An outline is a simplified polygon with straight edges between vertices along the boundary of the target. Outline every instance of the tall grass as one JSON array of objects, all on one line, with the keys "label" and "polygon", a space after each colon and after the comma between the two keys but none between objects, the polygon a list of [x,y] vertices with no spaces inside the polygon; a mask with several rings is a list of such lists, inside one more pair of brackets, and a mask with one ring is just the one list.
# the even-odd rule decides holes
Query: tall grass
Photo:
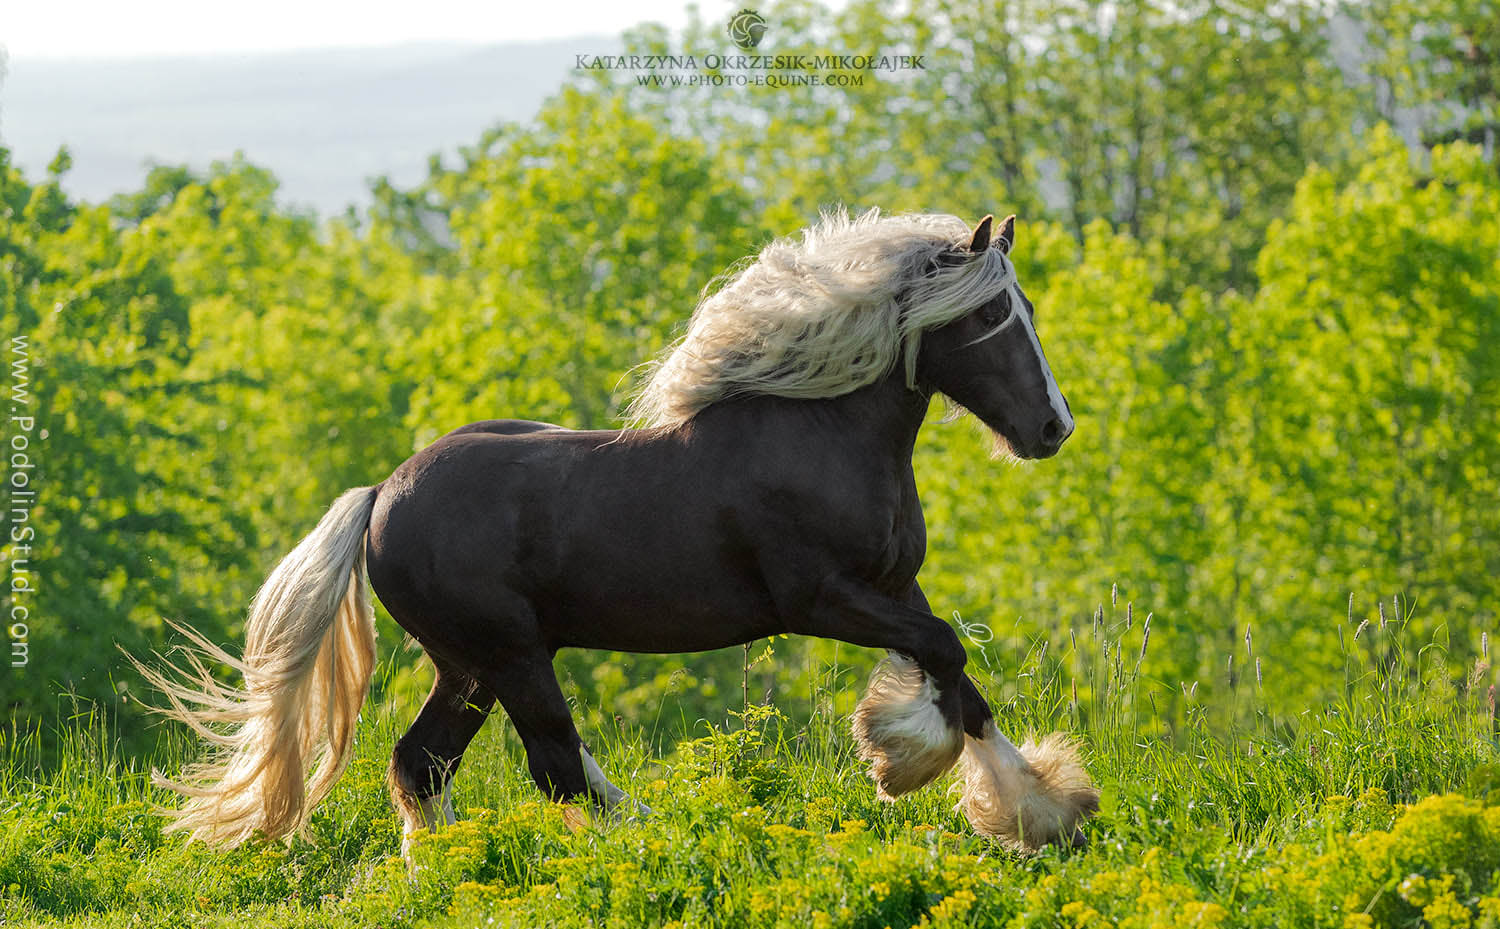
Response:
[{"label": "tall grass", "polygon": [[[604,707],[582,707],[586,740],[613,780],[657,810],[652,819],[569,830],[559,809],[539,799],[514,731],[498,712],[465,756],[454,795],[462,824],[417,844],[423,867],[413,874],[396,859],[397,827],[381,785],[389,751],[416,711],[418,688],[392,660],[383,665],[359,729],[356,759],[301,838],[217,853],[164,836],[153,806],[171,799],[148,783],[151,765],[175,772],[195,751],[191,741],[171,733],[149,760],[124,756],[105,713],[83,709],[55,731],[11,729],[0,736],[0,922],[112,925],[406,925],[498,919],[501,924],[655,925],[678,921],[739,927],[826,919],[826,925],[1005,924],[1084,900],[1091,907],[1142,905],[1098,889],[1124,877],[1174,889],[1158,915],[1169,924],[1193,905],[1231,925],[1249,925],[1250,900],[1300,900],[1283,886],[1251,893],[1283,847],[1333,854],[1342,835],[1401,827],[1399,804],[1458,790],[1488,801],[1499,751],[1487,641],[1474,665],[1456,668],[1439,643],[1412,641],[1403,616],[1345,623],[1342,679],[1329,682],[1334,699],[1291,716],[1272,714],[1266,692],[1286,673],[1257,653],[1252,629],[1212,686],[1150,677],[1150,653],[1161,635],[1127,603],[1110,598],[1087,624],[1015,647],[996,645],[985,630],[959,622],[970,640],[972,675],[992,700],[1001,729],[1013,737],[1062,729],[1081,735],[1105,798],[1087,850],[1017,858],[971,836],[941,783],[892,804],[879,802],[855,759],[846,717],[873,655],[843,650],[811,671],[815,686],[765,702],[749,686],[751,662],[797,660],[791,643],[747,650],[744,675],[721,688],[739,708],[730,723],[622,724]],[[695,738],[664,746],[661,735],[696,728]],[[1486,891],[1476,884],[1466,905],[1478,914]],[[1152,849],[1189,865],[1151,864]]]}]

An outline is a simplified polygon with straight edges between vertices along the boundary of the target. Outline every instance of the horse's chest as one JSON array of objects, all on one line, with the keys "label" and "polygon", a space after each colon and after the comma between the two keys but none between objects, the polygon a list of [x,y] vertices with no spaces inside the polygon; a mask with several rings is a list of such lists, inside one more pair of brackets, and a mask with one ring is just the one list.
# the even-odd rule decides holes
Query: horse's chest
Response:
[{"label": "horse's chest", "polygon": [[893,513],[880,554],[873,568],[871,580],[880,588],[894,595],[903,595],[915,579],[925,557],[926,541],[925,524],[914,486],[902,490],[899,503]]}]

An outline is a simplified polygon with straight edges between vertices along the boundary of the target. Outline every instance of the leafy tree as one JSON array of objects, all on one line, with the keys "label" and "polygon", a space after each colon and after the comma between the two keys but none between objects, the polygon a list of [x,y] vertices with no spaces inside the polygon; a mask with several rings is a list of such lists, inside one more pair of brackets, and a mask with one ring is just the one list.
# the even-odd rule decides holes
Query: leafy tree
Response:
[{"label": "leafy tree", "polygon": [[17,341],[9,345],[13,386],[24,376],[28,398],[20,405],[36,425],[14,433],[27,439],[31,497],[10,483],[10,510],[27,512],[30,552],[11,544],[12,576],[27,561],[32,580],[30,592],[11,592],[7,606],[27,608],[29,663],[4,677],[3,702],[24,714],[46,709],[53,686],[94,698],[112,694],[113,640],[140,645],[139,627],[164,613],[195,622],[208,621],[199,570],[209,564],[241,565],[240,524],[217,489],[187,481],[184,466],[201,448],[204,439],[158,411],[184,403],[197,387],[184,373],[190,356],[188,306],[146,231],[117,229],[107,208],[73,206],[60,193],[57,175],[30,189],[6,159],[0,177],[6,209],[0,228],[7,255],[5,329]]},{"label": "leafy tree", "polygon": [[1383,100],[1382,115],[1388,120],[1396,118],[1398,108],[1408,108],[1418,115],[1425,144],[1433,145],[1462,140],[1479,145],[1486,159],[1497,165],[1497,145],[1500,141],[1500,5],[1492,0],[1440,0],[1420,3],[1409,0],[1385,0],[1371,5],[1362,20],[1365,34],[1381,55],[1373,68],[1388,90]]},{"label": "leafy tree", "polygon": [[[1285,207],[1307,163],[1340,159],[1346,134],[1327,127],[1353,124],[1357,105],[1329,54],[1325,8],[1314,3],[1179,3],[1031,0],[995,5],[922,0],[901,14],[875,2],[855,2],[837,14],[804,2],[778,3],[765,12],[775,29],[758,51],[779,55],[920,54],[925,66],[910,71],[856,73],[850,86],[784,87],[634,87],[632,93],[673,120],[686,120],[746,177],[763,207],[792,226],[828,203],[852,203],[969,214],[996,210],[1061,221],[1081,243],[1095,218],[1165,247],[1164,258],[1179,269],[1160,280],[1175,295],[1190,281],[1215,280],[1215,290],[1252,285],[1254,260],[1264,229]],[[731,53],[720,23],[694,22],[676,45],[661,31],[644,30],[631,36],[632,51]]]},{"label": "leafy tree", "polygon": [[454,273],[434,281],[430,325],[414,344],[412,365],[425,374],[414,398],[410,426],[425,440],[472,419],[511,416],[549,417],[570,426],[600,428],[616,421],[630,370],[667,341],[672,327],[686,321],[700,289],[731,261],[762,244],[763,232],[750,222],[747,199],[708,156],[704,146],[630,111],[623,97],[566,91],[547,105],[532,128],[491,135],[488,151],[470,159],[461,172],[428,180],[454,208],[448,222]]},{"label": "leafy tree", "polygon": [[1284,397],[1300,409],[1284,418],[1275,455],[1285,504],[1295,509],[1307,554],[1297,575],[1327,605],[1352,589],[1366,602],[1395,593],[1417,604],[1428,623],[1446,625],[1455,639],[1476,639],[1496,618],[1490,579],[1500,567],[1496,499],[1500,445],[1490,424],[1500,420],[1500,351],[1500,218],[1500,180],[1472,146],[1438,147],[1428,167],[1418,167],[1400,141],[1383,129],[1372,135],[1369,156],[1352,182],[1339,187],[1328,172],[1313,170],[1299,187],[1291,218],[1273,228],[1259,265],[1265,285],[1255,301],[1258,316],[1281,327],[1279,356],[1264,362],[1285,369]]}]

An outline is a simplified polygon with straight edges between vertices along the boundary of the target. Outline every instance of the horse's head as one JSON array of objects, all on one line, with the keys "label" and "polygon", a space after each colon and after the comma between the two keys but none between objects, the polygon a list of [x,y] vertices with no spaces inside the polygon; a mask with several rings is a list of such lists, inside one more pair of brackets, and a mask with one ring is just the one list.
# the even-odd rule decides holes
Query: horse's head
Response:
[{"label": "horse's head", "polygon": [[931,329],[923,337],[917,361],[917,381],[921,386],[938,390],[980,418],[1018,458],[1046,458],[1056,453],[1075,427],[1071,412],[1053,376],[1035,330],[1034,308],[1021,289],[1007,257],[1014,243],[1015,216],[1003,220],[992,240],[992,217],[986,216],[977,226],[968,245],[940,256],[939,263],[951,266],[998,257],[987,253],[995,248],[1008,265],[1007,286],[953,321]]}]

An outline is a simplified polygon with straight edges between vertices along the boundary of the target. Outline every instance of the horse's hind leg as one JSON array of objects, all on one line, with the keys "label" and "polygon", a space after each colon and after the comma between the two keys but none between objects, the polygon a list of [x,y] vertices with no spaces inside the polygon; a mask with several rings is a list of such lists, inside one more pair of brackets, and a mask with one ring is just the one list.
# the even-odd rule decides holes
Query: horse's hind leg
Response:
[{"label": "horse's hind leg", "polygon": [[640,813],[649,812],[645,807],[635,803],[619,788],[610,782],[583,744],[553,670],[550,653],[542,648],[515,656],[483,677],[484,682],[497,696],[521,738],[526,752],[529,771],[540,789],[552,800],[562,802],[589,796],[608,813],[624,804]]},{"label": "horse's hind leg", "polygon": [[412,835],[416,832],[435,829],[438,824],[454,822],[451,799],[452,778],[464,752],[482,725],[494,703],[494,697],[473,678],[434,659],[437,675],[430,693],[416,719],[394,748],[387,780],[393,802],[403,821],[402,855],[407,857]]}]

